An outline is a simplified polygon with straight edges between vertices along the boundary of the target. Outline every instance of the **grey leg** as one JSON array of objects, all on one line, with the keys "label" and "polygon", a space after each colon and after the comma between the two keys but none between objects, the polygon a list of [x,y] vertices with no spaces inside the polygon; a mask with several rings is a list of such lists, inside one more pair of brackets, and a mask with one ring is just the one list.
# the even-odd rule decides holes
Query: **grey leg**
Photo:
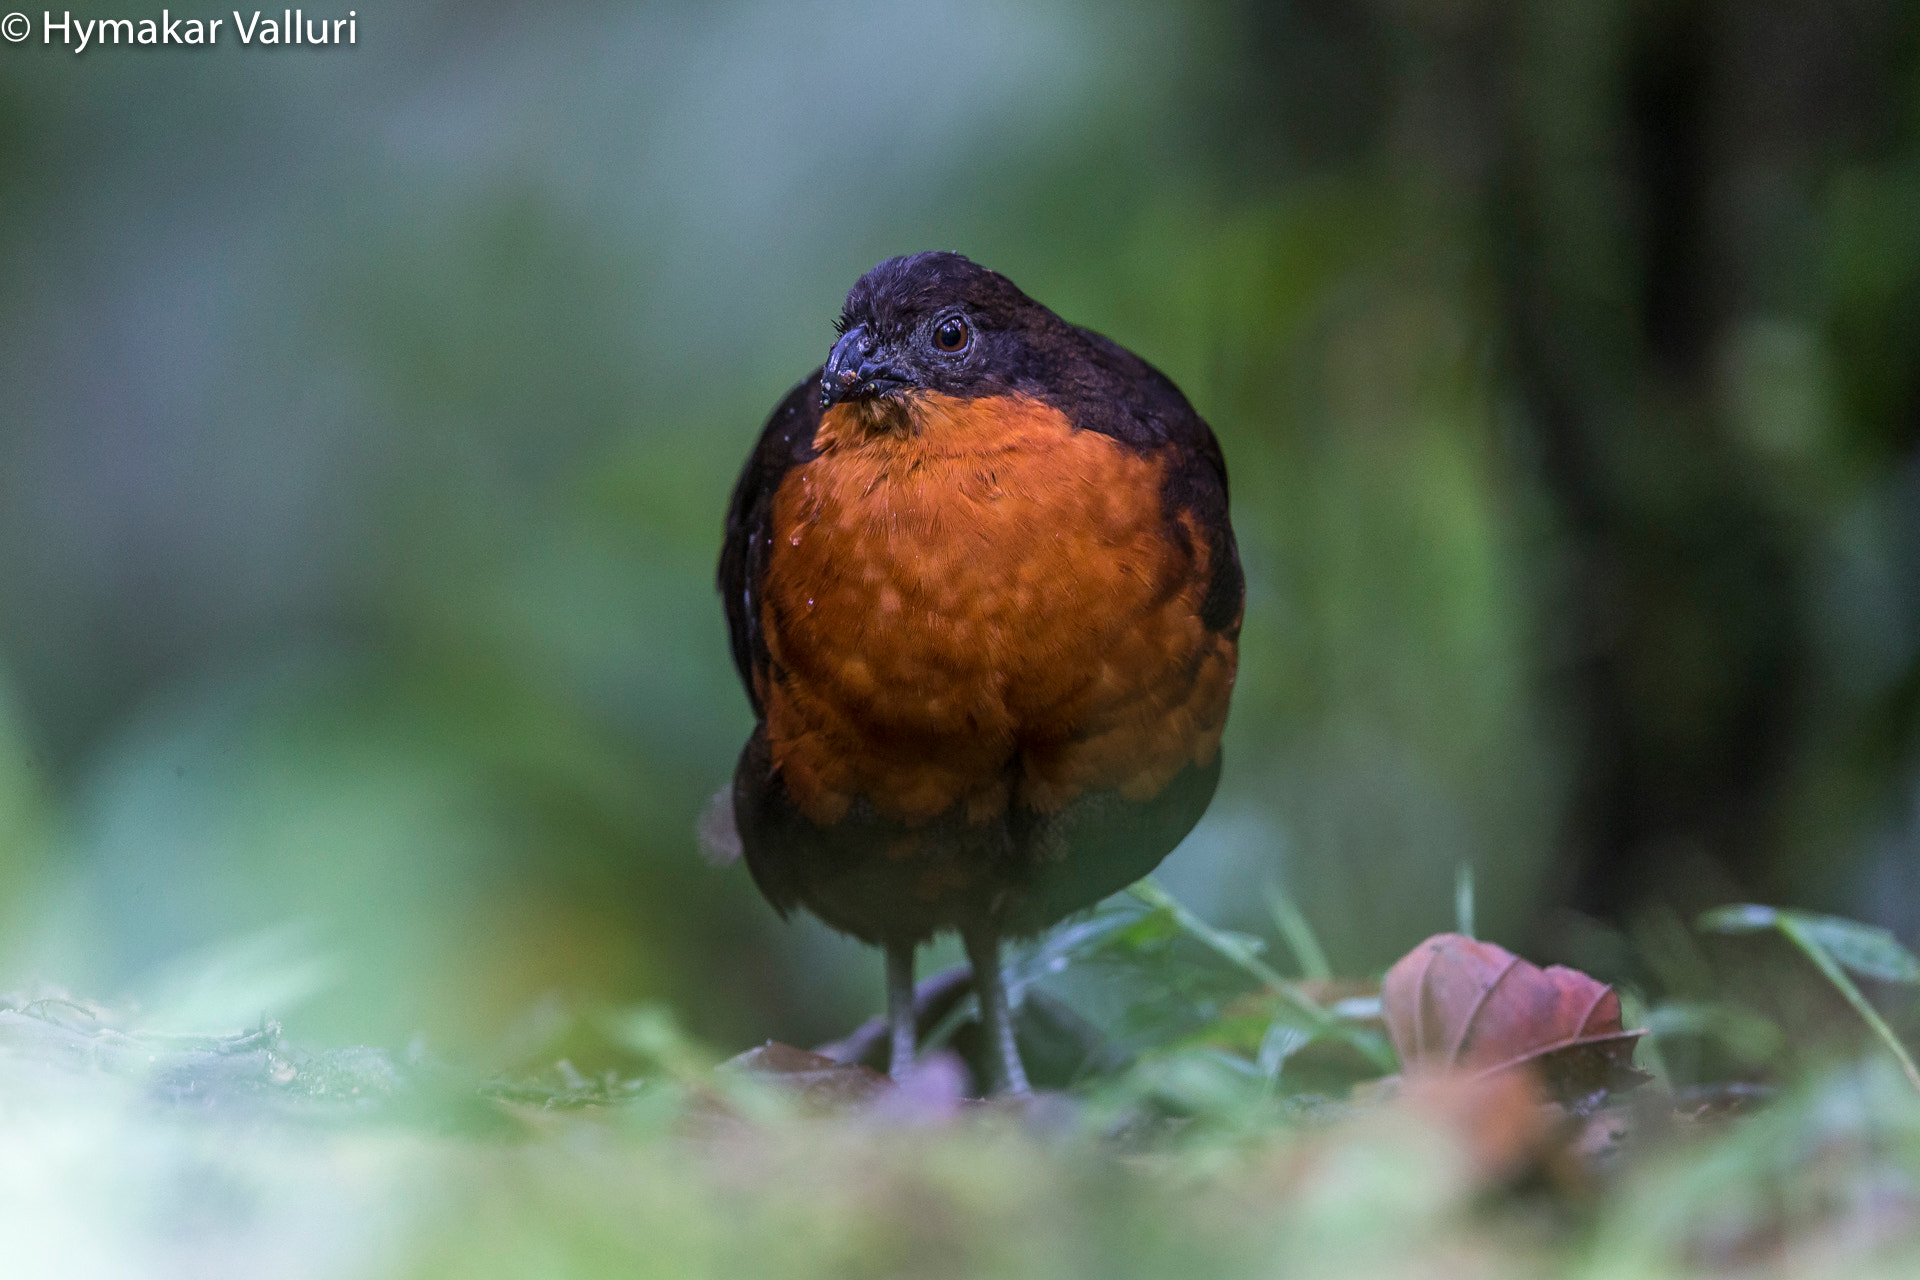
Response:
[{"label": "grey leg", "polygon": [[999,938],[992,929],[963,932],[963,940],[975,978],[975,985],[990,1061],[995,1062],[999,1075],[995,1092],[1018,1096],[1031,1092],[1015,1040],[1006,990],[1001,972]]},{"label": "grey leg", "polygon": [[890,1035],[889,1075],[896,1080],[903,1079],[914,1067],[916,1036],[914,969],[914,943],[891,942],[886,945],[887,1007]]}]

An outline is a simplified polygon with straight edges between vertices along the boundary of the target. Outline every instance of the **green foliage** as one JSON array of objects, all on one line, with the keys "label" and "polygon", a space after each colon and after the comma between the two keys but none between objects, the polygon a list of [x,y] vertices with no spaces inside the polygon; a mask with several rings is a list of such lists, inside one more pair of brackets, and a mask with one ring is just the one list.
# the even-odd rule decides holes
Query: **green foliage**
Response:
[{"label": "green foliage", "polygon": [[1848,969],[1885,981],[1920,985],[1920,962],[1885,930],[1834,917],[1748,904],[1719,908],[1702,916],[1699,927],[1724,932],[1748,932],[1772,928],[1794,944],[1818,969],[1856,1011],[1900,1065],[1916,1092],[1920,1092],[1920,1071],[1903,1043],[1848,975]]},{"label": "green foliage", "polygon": [[1812,944],[1838,964],[1863,976],[1885,982],[1920,984],[1920,961],[1887,930],[1842,918],[1801,911],[1745,904],[1717,908],[1701,916],[1699,927],[1716,932],[1733,933],[1776,929],[1800,945]]}]

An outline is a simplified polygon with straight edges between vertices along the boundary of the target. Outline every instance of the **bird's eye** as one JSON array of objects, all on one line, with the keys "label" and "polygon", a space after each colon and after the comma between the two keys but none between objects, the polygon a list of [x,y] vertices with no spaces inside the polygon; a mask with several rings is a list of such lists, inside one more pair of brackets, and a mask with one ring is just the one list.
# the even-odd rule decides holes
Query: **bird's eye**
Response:
[{"label": "bird's eye", "polygon": [[934,345],[941,351],[950,354],[959,352],[965,348],[970,338],[970,329],[964,318],[957,316],[950,316],[941,321],[935,328],[933,334]]}]

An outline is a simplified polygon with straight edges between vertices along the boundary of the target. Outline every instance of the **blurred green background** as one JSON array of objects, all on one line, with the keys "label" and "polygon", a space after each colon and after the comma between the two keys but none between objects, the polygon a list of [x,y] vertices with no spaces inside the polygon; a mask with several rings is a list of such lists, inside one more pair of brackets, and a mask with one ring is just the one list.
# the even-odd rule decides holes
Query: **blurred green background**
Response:
[{"label": "blurred green background", "polygon": [[1259,931],[1269,883],[1295,896],[1345,972],[1373,971],[1451,920],[1455,867],[1475,867],[1482,934],[1614,977],[1670,914],[1737,897],[1810,904],[1920,935],[1920,10],[1895,0],[1314,0],[1169,4],[943,3],[363,6],[357,48],[171,50],[0,48],[0,972],[224,1026],[271,1011],[302,1037],[495,1053],[554,1006],[661,998],[718,1046],[833,1037],[879,1006],[878,959],[808,921],[780,925],[743,872],[704,864],[693,826],[750,727],[711,582],[727,490],[768,409],[825,354],[845,289],[879,258],[932,247],[960,249],[1166,369],[1223,439],[1250,596],[1221,794],[1162,878],[1206,917]]}]

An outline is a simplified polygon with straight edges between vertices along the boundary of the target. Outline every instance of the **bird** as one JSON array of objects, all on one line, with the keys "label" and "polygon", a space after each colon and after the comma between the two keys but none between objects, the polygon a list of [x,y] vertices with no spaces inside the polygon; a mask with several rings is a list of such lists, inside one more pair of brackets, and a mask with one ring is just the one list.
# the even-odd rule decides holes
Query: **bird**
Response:
[{"label": "bird", "polygon": [[732,817],[753,882],[783,919],[797,908],[885,952],[889,1074],[900,1080],[915,1067],[915,949],[943,932],[958,932],[971,967],[994,1093],[1029,1094],[1000,964],[1003,942],[1031,936],[1143,878],[1190,832],[1212,800],[1221,768],[1220,741],[1237,672],[1245,582],[1230,518],[1225,460],[1213,431],[1169,378],[1115,341],[1063,320],[1001,275],[955,252],[933,251],[886,259],[848,292],[825,363],[797,383],[770,415],[731,492],[718,575],[734,660],[756,720],[732,778]]}]

